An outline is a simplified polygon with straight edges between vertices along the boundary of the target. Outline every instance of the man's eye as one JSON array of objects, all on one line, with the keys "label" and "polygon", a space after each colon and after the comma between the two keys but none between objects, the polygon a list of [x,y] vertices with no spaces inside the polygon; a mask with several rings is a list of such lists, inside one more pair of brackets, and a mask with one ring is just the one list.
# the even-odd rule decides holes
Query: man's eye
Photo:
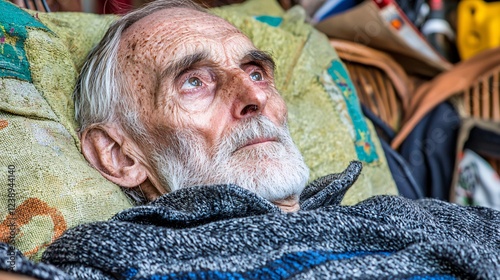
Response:
[{"label": "man's eye", "polygon": [[250,74],[250,78],[254,81],[262,81],[263,79],[262,74],[258,72],[253,72]]},{"label": "man's eye", "polygon": [[183,89],[192,89],[197,87],[201,87],[203,84],[201,80],[199,78],[195,77],[190,77],[192,78],[187,79],[182,86]]}]

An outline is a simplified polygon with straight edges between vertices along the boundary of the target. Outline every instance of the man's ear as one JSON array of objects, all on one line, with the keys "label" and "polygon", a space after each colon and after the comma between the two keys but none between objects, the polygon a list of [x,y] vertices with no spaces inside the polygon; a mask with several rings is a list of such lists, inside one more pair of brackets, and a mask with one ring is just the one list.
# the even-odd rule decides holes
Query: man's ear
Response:
[{"label": "man's ear", "polygon": [[123,146],[126,140],[125,136],[116,128],[112,127],[97,126],[85,130],[81,135],[81,139],[82,153],[92,166],[98,170],[104,177],[118,185],[124,187],[135,187],[144,182],[147,178],[146,168],[138,159],[131,155],[127,154],[126,150]]}]

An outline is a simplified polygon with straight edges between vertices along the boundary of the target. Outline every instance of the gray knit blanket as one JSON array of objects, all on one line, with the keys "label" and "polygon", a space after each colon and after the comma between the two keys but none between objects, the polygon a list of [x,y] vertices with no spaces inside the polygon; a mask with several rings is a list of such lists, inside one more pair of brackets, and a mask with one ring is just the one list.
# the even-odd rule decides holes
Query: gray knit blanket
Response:
[{"label": "gray knit blanket", "polygon": [[[118,214],[109,221],[83,225],[69,230],[46,250],[40,264],[31,263],[20,255],[16,255],[15,271],[43,279],[500,279],[500,212],[483,207],[463,207],[431,199],[415,201],[396,196],[377,196],[353,206],[340,205],[343,196],[359,175],[362,164],[353,161],[343,173],[330,175],[317,180],[308,186],[301,197],[301,210],[296,213],[284,213],[279,208],[253,193],[234,185],[201,186],[183,189],[163,196],[151,204],[126,210]],[[0,246],[0,259],[8,259],[6,244]],[[0,268],[7,269],[6,262],[2,262]]]}]

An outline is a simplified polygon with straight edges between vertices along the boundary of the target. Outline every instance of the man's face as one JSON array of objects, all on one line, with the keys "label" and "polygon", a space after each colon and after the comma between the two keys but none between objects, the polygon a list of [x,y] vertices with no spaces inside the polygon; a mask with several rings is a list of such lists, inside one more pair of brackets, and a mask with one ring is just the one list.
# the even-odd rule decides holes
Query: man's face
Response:
[{"label": "man's face", "polygon": [[269,56],[256,49],[248,38],[224,20],[204,13],[185,9],[170,9],[156,12],[142,19],[127,29],[120,44],[118,59],[121,73],[126,76],[139,110],[140,117],[150,137],[143,148],[145,154],[150,155],[151,164],[161,183],[172,190],[194,185],[225,183],[234,183],[251,190],[271,200],[282,199],[300,194],[308,177],[308,171],[298,151],[291,140],[286,124],[286,105],[274,86],[273,63]]}]

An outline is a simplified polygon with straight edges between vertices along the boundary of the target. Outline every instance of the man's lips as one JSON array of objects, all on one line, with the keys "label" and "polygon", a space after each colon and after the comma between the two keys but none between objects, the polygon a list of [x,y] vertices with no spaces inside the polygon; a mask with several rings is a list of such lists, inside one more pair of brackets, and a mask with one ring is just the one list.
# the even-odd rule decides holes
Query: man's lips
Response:
[{"label": "man's lips", "polygon": [[277,138],[257,138],[249,141],[244,145],[236,149],[235,152],[242,149],[255,145],[271,142],[277,142]]}]

